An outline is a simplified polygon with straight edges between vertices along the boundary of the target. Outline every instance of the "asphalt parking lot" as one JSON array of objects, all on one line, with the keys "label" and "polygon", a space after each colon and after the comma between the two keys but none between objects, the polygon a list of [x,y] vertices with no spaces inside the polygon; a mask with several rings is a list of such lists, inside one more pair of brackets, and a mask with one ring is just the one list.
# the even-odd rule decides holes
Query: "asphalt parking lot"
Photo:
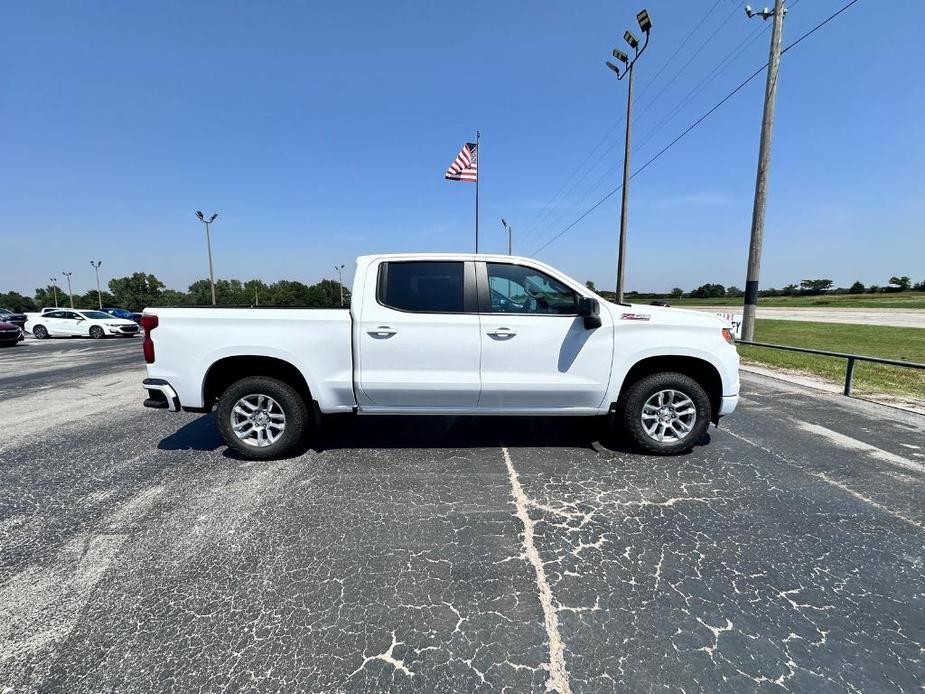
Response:
[{"label": "asphalt parking lot", "polygon": [[211,416],[142,409],[140,339],[28,341],[0,355],[0,691],[122,692],[187,691],[439,692],[780,691],[833,692],[922,691],[925,680],[925,418],[747,375],[740,409],[688,456],[661,459],[628,452],[588,420],[404,418],[337,419],[303,455],[274,463],[240,461],[224,450]]}]

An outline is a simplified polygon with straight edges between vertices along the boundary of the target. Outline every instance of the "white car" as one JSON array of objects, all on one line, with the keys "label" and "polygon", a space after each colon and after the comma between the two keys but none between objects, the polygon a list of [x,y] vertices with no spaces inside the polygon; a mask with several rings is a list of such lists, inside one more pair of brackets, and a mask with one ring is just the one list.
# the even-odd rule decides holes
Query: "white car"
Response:
[{"label": "white car", "polygon": [[735,410],[739,392],[738,357],[729,324],[705,313],[665,307],[608,303],[577,281],[534,259],[494,255],[410,254],[359,257],[350,309],[254,308],[152,308],[143,312],[146,406],[170,410],[210,411],[217,406],[217,424],[227,443],[249,458],[277,458],[292,449],[321,413],[353,412],[360,415],[608,415],[641,449],[662,455],[687,450],[702,439],[708,424]]},{"label": "white car", "polygon": [[79,336],[87,336],[95,338],[102,338],[108,336],[133,336],[139,332],[139,326],[133,321],[115,318],[109,314],[96,310],[57,309],[37,314],[28,314],[25,329],[38,339],[44,339],[48,337]]}]

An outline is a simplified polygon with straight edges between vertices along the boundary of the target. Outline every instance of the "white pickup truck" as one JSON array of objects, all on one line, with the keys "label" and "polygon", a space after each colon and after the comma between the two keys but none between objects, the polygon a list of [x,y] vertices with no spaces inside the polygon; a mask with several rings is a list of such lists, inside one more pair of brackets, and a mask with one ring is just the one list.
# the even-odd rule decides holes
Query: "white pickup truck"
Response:
[{"label": "white pickup truck", "polygon": [[578,282],[535,260],[510,256],[443,254],[370,255],[358,258],[350,309],[250,308],[148,308],[143,313],[146,406],[174,411],[217,411],[218,425],[227,443],[248,458],[269,459],[287,454],[326,413],[409,415],[607,415],[644,451],[669,454],[687,450],[701,438],[708,425],[736,409],[739,388],[738,357],[731,331],[721,319],[702,313],[659,306],[610,304]]}]

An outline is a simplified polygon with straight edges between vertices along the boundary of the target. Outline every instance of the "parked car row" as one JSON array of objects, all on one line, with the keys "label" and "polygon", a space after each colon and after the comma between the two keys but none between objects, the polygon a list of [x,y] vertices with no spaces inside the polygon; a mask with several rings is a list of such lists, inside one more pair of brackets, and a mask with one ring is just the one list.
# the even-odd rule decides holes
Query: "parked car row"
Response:
[{"label": "parked car row", "polygon": [[50,337],[87,336],[98,339],[110,336],[133,336],[139,332],[139,325],[135,321],[119,317],[105,311],[61,308],[47,308],[36,314],[26,314],[25,330],[38,339],[45,339]]},{"label": "parked car row", "polygon": [[26,322],[26,314],[16,313],[5,308],[0,308],[0,347],[7,347],[15,345],[24,338],[24,334],[23,329]]}]

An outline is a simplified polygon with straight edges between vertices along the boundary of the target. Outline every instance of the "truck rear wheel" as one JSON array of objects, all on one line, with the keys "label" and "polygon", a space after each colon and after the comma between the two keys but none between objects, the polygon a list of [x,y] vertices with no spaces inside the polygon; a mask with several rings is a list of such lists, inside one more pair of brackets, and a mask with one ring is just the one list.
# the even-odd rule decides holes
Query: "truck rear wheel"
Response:
[{"label": "truck rear wheel", "polygon": [[306,403],[296,390],[286,383],[274,378],[259,376],[243,378],[229,386],[219,399],[216,414],[220,430],[227,444],[247,458],[257,460],[267,460],[281,457],[293,449],[302,438],[308,419],[308,413]]},{"label": "truck rear wheel", "polygon": [[692,378],[681,373],[665,372],[647,376],[629,386],[620,410],[620,422],[634,443],[647,452],[662,455],[670,455],[688,451],[701,439],[709,424],[711,416],[711,405],[709,397],[702,386]]}]

